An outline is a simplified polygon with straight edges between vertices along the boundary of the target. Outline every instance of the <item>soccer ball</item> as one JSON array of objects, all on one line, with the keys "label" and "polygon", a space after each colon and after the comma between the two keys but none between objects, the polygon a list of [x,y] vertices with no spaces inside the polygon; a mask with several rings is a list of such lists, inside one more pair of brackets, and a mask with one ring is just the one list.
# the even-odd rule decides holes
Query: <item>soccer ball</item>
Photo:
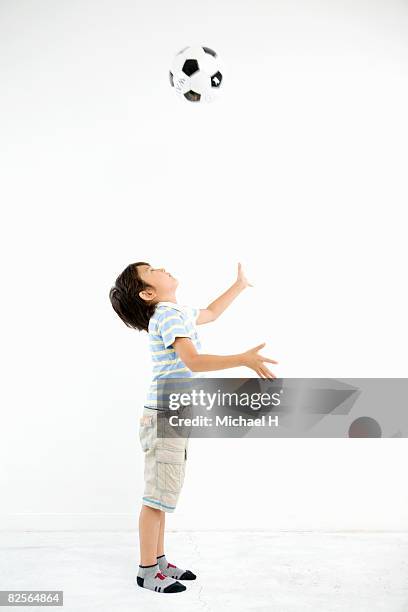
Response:
[{"label": "soccer ball", "polygon": [[191,102],[211,102],[217,98],[223,79],[222,70],[217,53],[208,47],[196,46],[191,46],[183,49],[175,56],[169,73],[170,83],[178,95]]}]

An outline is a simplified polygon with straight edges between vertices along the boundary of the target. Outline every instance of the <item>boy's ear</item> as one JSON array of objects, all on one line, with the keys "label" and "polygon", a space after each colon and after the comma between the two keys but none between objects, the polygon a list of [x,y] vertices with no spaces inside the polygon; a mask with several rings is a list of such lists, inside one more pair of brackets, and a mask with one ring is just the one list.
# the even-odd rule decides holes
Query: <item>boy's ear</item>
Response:
[{"label": "boy's ear", "polygon": [[152,301],[154,298],[156,294],[155,293],[153,290],[148,288],[139,292],[139,297],[148,302]]}]

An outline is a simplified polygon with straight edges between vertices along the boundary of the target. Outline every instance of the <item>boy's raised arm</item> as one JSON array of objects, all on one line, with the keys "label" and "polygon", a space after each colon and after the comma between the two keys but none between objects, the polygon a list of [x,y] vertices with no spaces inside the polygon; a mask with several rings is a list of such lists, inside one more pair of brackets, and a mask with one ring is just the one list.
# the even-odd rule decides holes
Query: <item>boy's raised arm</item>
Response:
[{"label": "boy's raised arm", "polygon": [[237,279],[232,286],[216,299],[205,309],[200,309],[200,313],[196,321],[197,326],[198,325],[213,321],[218,318],[239,294],[248,286],[253,286],[248,282],[242,269],[241,263],[238,263],[238,270]]}]

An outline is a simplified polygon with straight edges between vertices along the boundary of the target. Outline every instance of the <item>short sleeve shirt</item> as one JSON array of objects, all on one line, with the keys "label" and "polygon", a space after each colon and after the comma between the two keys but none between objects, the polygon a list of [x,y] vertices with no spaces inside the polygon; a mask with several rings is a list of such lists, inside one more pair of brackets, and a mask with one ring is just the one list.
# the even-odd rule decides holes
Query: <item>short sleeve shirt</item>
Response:
[{"label": "short sleeve shirt", "polygon": [[192,372],[179,357],[172,345],[177,337],[187,337],[191,339],[197,351],[201,351],[201,342],[197,333],[196,324],[200,309],[192,306],[185,306],[170,302],[158,302],[153,315],[150,319],[148,328],[149,342],[153,371],[153,378],[147,394],[145,407],[163,410],[164,406],[160,406],[160,396],[157,392],[159,385],[164,383],[169,378],[190,378],[200,376],[200,373]]}]

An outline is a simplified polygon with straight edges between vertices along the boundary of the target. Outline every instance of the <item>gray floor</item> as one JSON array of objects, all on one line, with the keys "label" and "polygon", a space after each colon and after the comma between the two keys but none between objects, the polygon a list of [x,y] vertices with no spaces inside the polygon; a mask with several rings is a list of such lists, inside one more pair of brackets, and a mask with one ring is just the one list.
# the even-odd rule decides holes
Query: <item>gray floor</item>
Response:
[{"label": "gray floor", "polygon": [[[156,594],[134,585],[138,562],[138,538],[136,532],[46,532],[0,533],[0,574],[2,590],[58,589],[64,591],[64,612],[93,611],[128,612],[136,610],[162,612],[225,612],[229,611],[326,612],[408,612],[408,533],[334,534],[259,532],[231,532],[168,532],[167,537],[167,557],[181,566],[195,571],[199,578],[188,586],[188,590],[178,594]],[[40,609],[36,606],[24,609]]]}]

